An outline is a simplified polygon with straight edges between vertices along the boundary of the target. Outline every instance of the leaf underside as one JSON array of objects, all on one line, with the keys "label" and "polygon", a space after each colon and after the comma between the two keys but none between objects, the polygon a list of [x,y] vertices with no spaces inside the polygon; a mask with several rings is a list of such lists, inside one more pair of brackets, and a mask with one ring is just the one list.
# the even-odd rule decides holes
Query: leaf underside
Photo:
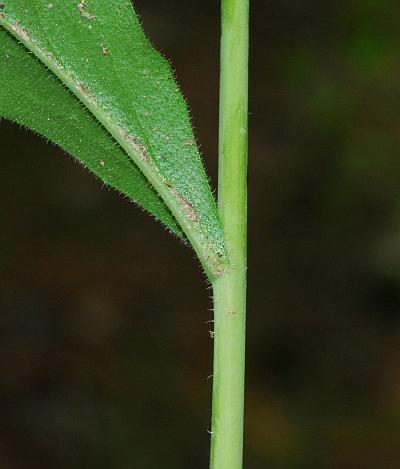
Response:
[{"label": "leaf underside", "polygon": [[186,104],[175,82],[168,62],[155,51],[145,36],[130,2],[126,0],[93,0],[89,1],[67,0],[11,0],[3,2],[0,14],[0,22],[8,31],[0,30],[0,115],[31,128],[63,148],[96,174],[108,185],[117,189],[151,213],[176,234],[187,237],[197,253],[209,277],[223,273],[226,256],[223,235],[216,206],[193,134]]},{"label": "leaf underside", "polygon": [[68,89],[47,69],[6,31],[2,29],[0,33],[0,115],[29,128],[60,146],[96,175],[108,186],[113,187],[152,214],[174,233],[182,235],[180,228],[169,210],[143,174],[106,130]]}]

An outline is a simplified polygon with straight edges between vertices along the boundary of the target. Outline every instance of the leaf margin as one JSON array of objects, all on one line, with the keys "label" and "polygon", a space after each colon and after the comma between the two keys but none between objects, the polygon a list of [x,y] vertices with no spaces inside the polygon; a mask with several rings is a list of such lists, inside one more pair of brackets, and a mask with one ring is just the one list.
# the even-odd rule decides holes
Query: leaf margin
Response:
[{"label": "leaf margin", "polygon": [[129,130],[114,121],[113,117],[100,107],[83,80],[76,77],[70,71],[65,69],[54,57],[52,53],[42,48],[31,34],[17,20],[8,20],[5,11],[0,11],[0,25],[6,29],[29,50],[55,75],[71,90],[97,120],[101,123],[135,163],[147,178],[152,186],[169,208],[184,232],[198,256],[207,276],[210,280],[224,274],[229,264],[224,246],[217,247],[209,241],[206,229],[200,225],[198,215],[189,201],[181,194],[164,178],[150,158],[144,145],[137,141],[134,136],[130,134]]}]

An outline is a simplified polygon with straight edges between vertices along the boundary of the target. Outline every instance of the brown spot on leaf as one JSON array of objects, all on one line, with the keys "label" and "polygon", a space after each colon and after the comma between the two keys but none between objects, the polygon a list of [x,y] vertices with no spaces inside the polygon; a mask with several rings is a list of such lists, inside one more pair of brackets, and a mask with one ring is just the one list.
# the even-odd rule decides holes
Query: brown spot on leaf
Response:
[{"label": "brown spot on leaf", "polygon": [[140,159],[148,163],[149,162],[151,161],[150,156],[147,151],[146,147],[142,144],[138,142],[136,138],[130,134],[125,130],[120,129],[120,132],[122,136],[134,149],[139,155]]},{"label": "brown spot on leaf", "polygon": [[84,9],[86,8],[85,1],[83,0],[82,1],[78,3],[77,7],[79,12],[81,16],[89,20],[97,19],[96,18],[96,16],[91,14]]},{"label": "brown spot on leaf", "polygon": [[97,105],[97,101],[96,100],[92,95],[88,89],[83,83],[79,82],[76,85],[76,86],[78,90],[91,104],[96,105]]},{"label": "brown spot on leaf", "polygon": [[189,219],[197,223],[201,220],[200,219],[192,204],[189,202],[187,198],[179,194],[177,190],[171,185],[170,185],[166,184],[170,191],[178,200],[185,213]]},{"label": "brown spot on leaf", "polygon": [[99,163],[100,166],[103,167],[105,166],[105,164],[104,160],[100,160]]},{"label": "brown spot on leaf", "polygon": [[109,49],[106,47],[102,45],[101,47],[102,53],[103,55],[108,56],[109,54]]},{"label": "brown spot on leaf", "polygon": [[[24,28],[17,22],[11,22],[10,25],[11,30],[15,32],[18,36],[27,42],[29,42],[33,45],[36,45],[36,42]],[[4,13],[0,13],[1,16],[4,16]]]},{"label": "brown spot on leaf", "polygon": [[85,85],[82,83],[77,83],[77,87],[82,93],[83,94],[87,97],[89,96],[89,92]]},{"label": "brown spot on leaf", "polygon": [[219,264],[216,260],[208,258],[208,260],[212,266],[213,269],[212,270],[215,276],[219,277],[225,274],[227,271],[226,267]]}]

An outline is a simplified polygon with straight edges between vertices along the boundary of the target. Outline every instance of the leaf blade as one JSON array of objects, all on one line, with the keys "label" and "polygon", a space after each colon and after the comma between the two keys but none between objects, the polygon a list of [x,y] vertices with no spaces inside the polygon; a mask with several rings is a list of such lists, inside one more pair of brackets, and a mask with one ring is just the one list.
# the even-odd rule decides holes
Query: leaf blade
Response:
[{"label": "leaf blade", "polygon": [[8,33],[1,28],[0,33],[0,110],[0,116],[30,128],[39,134],[55,143],[75,158],[102,180],[104,184],[115,189],[136,203],[158,219],[172,232],[181,238],[183,234],[171,213],[140,171],[128,158],[124,151],[111,140],[107,131],[85,110],[77,99],[66,89],[62,87],[57,79],[51,74]]},{"label": "leaf blade", "polygon": [[217,210],[194,138],[186,105],[175,83],[168,63],[156,53],[144,35],[130,2],[124,0],[80,2],[68,0],[53,3],[53,8],[48,8],[47,2],[22,0],[6,4],[0,22],[20,40],[48,67],[57,75],[107,129],[145,175],[169,208],[187,236],[202,262],[209,277],[222,274],[226,260],[225,245]]}]

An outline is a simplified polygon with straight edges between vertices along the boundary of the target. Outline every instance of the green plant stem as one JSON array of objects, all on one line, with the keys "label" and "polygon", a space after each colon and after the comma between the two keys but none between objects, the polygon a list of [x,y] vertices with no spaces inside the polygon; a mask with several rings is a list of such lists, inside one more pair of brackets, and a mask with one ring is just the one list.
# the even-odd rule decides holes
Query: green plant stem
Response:
[{"label": "green plant stem", "polygon": [[213,281],[214,299],[214,352],[213,409],[211,445],[211,469],[238,469],[242,468],[245,348],[246,290],[247,250],[247,157],[248,135],[248,54],[249,0],[222,0],[221,78],[220,99],[219,183],[218,204],[227,245],[230,267],[227,273]]}]

